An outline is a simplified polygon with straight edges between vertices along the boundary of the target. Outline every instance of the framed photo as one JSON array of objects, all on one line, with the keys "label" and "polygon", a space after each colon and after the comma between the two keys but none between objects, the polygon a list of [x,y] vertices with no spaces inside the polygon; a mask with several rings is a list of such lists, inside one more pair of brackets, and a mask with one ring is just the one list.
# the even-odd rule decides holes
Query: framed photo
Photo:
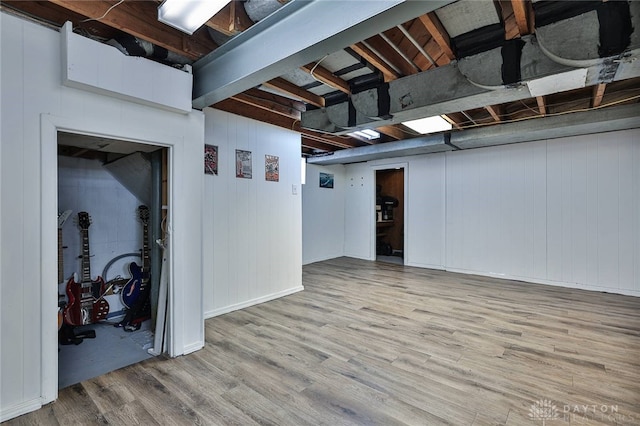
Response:
[{"label": "framed photo", "polygon": [[319,177],[319,186],[322,188],[333,188],[334,186],[334,175],[332,174],[320,172]]},{"label": "framed photo", "polygon": [[265,155],[265,180],[268,181],[279,182],[279,157],[271,155]]},{"label": "framed photo", "polygon": [[252,179],[252,155],[251,151],[236,150],[236,177],[241,178]]},{"label": "framed photo", "polygon": [[204,174],[218,175],[218,147],[213,145],[206,145],[205,143],[204,150]]}]

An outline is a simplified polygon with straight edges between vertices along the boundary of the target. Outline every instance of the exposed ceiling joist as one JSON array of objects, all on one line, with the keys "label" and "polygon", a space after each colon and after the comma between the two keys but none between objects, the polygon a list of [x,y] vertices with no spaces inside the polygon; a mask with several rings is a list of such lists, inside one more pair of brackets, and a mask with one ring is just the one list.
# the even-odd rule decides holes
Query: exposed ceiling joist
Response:
[{"label": "exposed ceiling joist", "polygon": [[387,82],[399,78],[400,74],[389,65],[385,60],[381,58],[362,43],[357,43],[350,46],[351,49],[372,65],[382,73],[385,82]]},{"label": "exposed ceiling joist", "polygon": [[340,78],[336,76],[328,70],[320,65],[316,62],[308,64],[302,66],[301,69],[308,73],[315,79],[333,88],[343,92],[343,93],[350,94],[351,92],[350,88],[347,82]]},{"label": "exposed ceiling joist", "polygon": [[536,100],[540,114],[541,115],[546,115],[546,108],[545,97],[543,96],[538,96],[537,95]]},{"label": "exposed ceiling joist", "polygon": [[253,25],[253,23],[247,15],[242,2],[237,0],[233,0],[206,23],[207,26],[225,35],[232,36],[244,31]]},{"label": "exposed ceiling joist", "polygon": [[604,95],[607,84],[605,83],[601,83],[594,86],[593,91],[592,107],[595,108],[599,107],[601,105]]},{"label": "exposed ceiling joist", "polygon": [[377,131],[390,137],[396,140],[401,140],[406,139],[412,136],[402,129],[397,126],[388,125],[390,126],[381,126],[376,128]]},{"label": "exposed ceiling joist", "polygon": [[293,103],[294,101],[256,89],[249,89],[249,90],[234,96],[231,98],[246,104],[282,115],[300,121],[301,113],[305,108],[299,103]]},{"label": "exposed ceiling joist", "polygon": [[523,36],[531,33],[533,29],[532,19],[533,15],[531,7],[531,1],[523,0],[511,0],[511,3],[519,32],[521,36]]},{"label": "exposed ceiling joist", "polygon": [[495,122],[499,122],[502,121],[501,114],[502,116],[502,111],[500,106],[488,105],[484,107],[489,113]]},{"label": "exposed ceiling joist", "polygon": [[455,59],[455,55],[452,50],[449,35],[435,13],[432,12],[421,16],[420,15],[419,19],[444,53],[445,57],[451,60]]},{"label": "exposed ceiling joist", "polygon": [[262,83],[262,85],[279,91],[302,101],[318,107],[325,107],[325,101],[323,97],[314,94],[280,77]]}]

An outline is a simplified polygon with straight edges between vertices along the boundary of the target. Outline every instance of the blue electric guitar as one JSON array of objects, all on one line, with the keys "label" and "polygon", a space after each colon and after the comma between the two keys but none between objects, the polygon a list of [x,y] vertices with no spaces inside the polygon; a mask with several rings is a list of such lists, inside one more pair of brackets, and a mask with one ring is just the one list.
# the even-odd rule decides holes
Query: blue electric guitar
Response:
[{"label": "blue electric guitar", "polygon": [[149,211],[148,206],[140,205],[138,209],[139,218],[143,224],[143,245],[141,257],[142,257],[142,267],[133,261],[129,265],[129,270],[131,278],[125,285],[121,292],[121,299],[123,304],[126,308],[131,309],[149,284],[150,272],[150,260],[148,242],[148,233]]}]

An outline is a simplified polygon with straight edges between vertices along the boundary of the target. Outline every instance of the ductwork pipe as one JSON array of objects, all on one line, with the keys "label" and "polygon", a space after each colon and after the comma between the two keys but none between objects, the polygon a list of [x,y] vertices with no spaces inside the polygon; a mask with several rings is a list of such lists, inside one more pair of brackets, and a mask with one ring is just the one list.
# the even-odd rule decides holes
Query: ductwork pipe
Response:
[{"label": "ductwork pipe", "polygon": [[190,59],[174,53],[166,49],[153,44],[147,41],[127,34],[124,34],[108,41],[106,43],[116,48],[126,55],[140,57],[144,57],[156,60],[173,65],[174,64],[183,65],[193,63]]},{"label": "ductwork pipe", "polygon": [[257,22],[263,19],[281,7],[290,0],[247,0],[244,4],[245,9],[249,17],[253,22]]}]

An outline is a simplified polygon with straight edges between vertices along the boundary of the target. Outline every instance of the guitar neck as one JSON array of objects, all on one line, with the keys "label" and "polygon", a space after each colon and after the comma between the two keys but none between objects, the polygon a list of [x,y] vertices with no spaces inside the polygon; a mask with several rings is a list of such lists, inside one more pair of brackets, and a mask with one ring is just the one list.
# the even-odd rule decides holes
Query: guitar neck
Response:
[{"label": "guitar neck", "polygon": [[90,261],[89,242],[88,229],[82,229],[81,233],[82,239],[82,259],[81,263],[82,275],[82,282],[83,294],[86,288],[89,293],[91,290],[91,278]]},{"label": "guitar neck", "polygon": [[142,268],[145,273],[145,279],[148,279],[149,274],[150,270],[150,257],[148,239],[148,227],[147,223],[144,223],[143,230],[143,238],[142,261],[143,264]]},{"label": "guitar neck", "polygon": [[59,228],[58,231],[58,282],[61,283],[64,281],[63,258],[62,232],[62,228]]}]

